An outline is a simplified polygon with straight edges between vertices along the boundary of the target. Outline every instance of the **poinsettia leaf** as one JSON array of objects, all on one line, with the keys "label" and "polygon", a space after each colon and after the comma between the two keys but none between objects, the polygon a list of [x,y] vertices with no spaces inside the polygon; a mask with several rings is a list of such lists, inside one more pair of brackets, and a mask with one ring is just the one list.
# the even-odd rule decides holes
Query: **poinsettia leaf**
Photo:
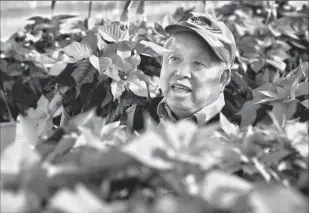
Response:
[{"label": "poinsettia leaf", "polygon": [[[112,59],[108,57],[101,57],[99,58],[95,56],[92,56],[90,59],[92,63],[92,64],[96,65],[94,67],[98,70],[100,74],[104,73],[104,74],[108,75],[107,72],[104,72],[109,68],[111,68],[112,64]],[[109,77],[111,77],[110,75]]]},{"label": "poinsettia leaf", "polygon": [[270,49],[267,53],[268,56],[276,61],[283,61],[287,59],[288,57],[289,59],[289,55],[286,52],[281,49]]},{"label": "poinsettia leaf", "polygon": [[111,42],[118,42],[126,40],[128,40],[129,36],[128,32],[126,29],[125,31],[121,30],[120,25],[116,23],[111,23],[113,24],[104,24],[103,26],[99,26],[98,29],[98,31],[103,38],[105,40]]},{"label": "poinsettia leaf", "polygon": [[260,93],[266,96],[274,99],[278,99],[281,98],[279,95],[271,91],[257,91]]},{"label": "poinsettia leaf", "polygon": [[167,35],[165,31],[161,25],[159,23],[155,22],[154,25],[154,31],[159,35],[163,37],[167,37]]},{"label": "poinsettia leaf", "polygon": [[307,108],[309,109],[309,99],[305,100],[300,103]]},{"label": "poinsettia leaf", "polygon": [[20,63],[14,63],[8,66],[5,69],[1,70],[11,76],[18,76],[22,75],[22,72],[23,68]]},{"label": "poinsettia leaf", "polygon": [[97,45],[98,41],[97,37],[93,31],[89,31],[86,36],[83,37],[80,43],[84,45],[86,45],[90,48],[91,52],[95,52],[97,49]]},{"label": "poinsettia leaf", "polygon": [[8,52],[15,49],[17,44],[16,45],[16,41],[14,39],[10,39],[5,42],[0,41],[2,42],[1,43],[0,48],[1,52]]},{"label": "poinsettia leaf", "polygon": [[247,198],[248,200],[249,208],[256,212],[293,212],[296,208],[300,212],[304,213],[308,211],[308,203],[306,198],[302,196],[300,192],[293,187],[287,187],[282,184],[278,183],[279,184],[273,183],[275,184],[259,184],[255,186],[252,190],[250,194]]},{"label": "poinsettia leaf", "polygon": [[202,199],[206,201],[216,208],[225,209],[232,209],[239,198],[253,189],[254,185],[247,181],[234,175],[224,172],[214,170],[216,171],[209,172],[204,178],[199,187],[201,189],[199,193]]},{"label": "poinsettia leaf", "polygon": [[[307,47],[298,41],[293,40],[295,41],[292,40],[290,41],[289,41],[292,45],[300,49],[304,50],[308,50],[308,47]],[[298,37],[295,39],[300,39]]]},{"label": "poinsettia leaf", "polygon": [[92,53],[92,51],[90,47],[86,44],[74,41],[69,45],[67,46],[62,49],[66,54],[74,58],[74,60],[79,61],[90,56]]},{"label": "poinsettia leaf", "polygon": [[265,60],[261,60],[261,59],[257,61],[256,61],[251,64],[251,68],[257,73],[258,72],[263,68],[265,64]]},{"label": "poinsettia leaf", "polygon": [[165,15],[162,20],[162,27],[164,28],[169,25],[173,24],[177,23],[176,22],[169,13]]},{"label": "poinsettia leaf", "polygon": [[69,151],[74,145],[76,141],[76,138],[72,136],[68,135],[64,135],[61,139],[57,144],[53,150],[48,155],[45,160],[49,161],[53,161],[55,158],[63,155]]},{"label": "poinsettia leaf", "polygon": [[112,64],[112,59],[107,57],[101,57],[99,58],[100,68],[100,73],[104,73],[106,69],[110,67]]},{"label": "poinsettia leaf", "polygon": [[56,63],[55,63],[53,67],[48,71],[48,75],[53,76],[57,76],[66,68],[67,64],[67,63],[62,62],[58,62]]},{"label": "poinsettia leaf", "polygon": [[292,117],[296,110],[298,100],[294,100],[288,103],[282,102],[272,102],[270,103],[273,107],[272,111],[279,124],[279,125],[283,126],[287,120],[288,120]]},{"label": "poinsettia leaf", "polygon": [[1,204],[0,211],[3,212],[31,212],[35,211],[35,209],[39,208],[39,202],[40,202],[39,198],[35,194],[24,189],[19,189],[15,191],[7,190],[2,188],[0,192],[1,200]]},{"label": "poinsettia leaf", "polygon": [[105,106],[113,100],[113,98],[112,94],[108,91],[106,91],[106,95],[101,105],[101,107],[104,107]]},{"label": "poinsettia leaf", "polygon": [[242,109],[236,114],[241,115],[241,122],[240,127],[241,129],[246,126],[254,122],[256,118],[257,114],[256,111],[260,106],[257,104],[253,104],[256,103],[255,100],[254,101],[250,101],[246,102],[245,103],[242,108]]},{"label": "poinsettia leaf", "polygon": [[285,89],[279,86],[276,87],[277,93],[278,95],[283,98],[283,97],[287,97],[289,94]]},{"label": "poinsettia leaf", "polygon": [[141,81],[137,79],[137,80],[132,81],[128,81],[129,83],[129,87],[130,91],[132,91],[135,95],[143,97],[148,97],[147,85],[146,82],[142,81]]},{"label": "poinsettia leaf", "polygon": [[28,54],[26,54],[26,58],[34,63],[34,64],[43,69],[47,72],[47,69],[53,66],[56,62],[56,60],[50,57],[45,54],[42,54],[36,51],[32,51]]},{"label": "poinsettia leaf", "polygon": [[119,75],[119,71],[115,65],[113,63],[110,67],[106,67],[108,68],[102,73],[99,73],[102,75],[103,74],[111,78],[116,81],[118,81],[122,80]]},{"label": "poinsettia leaf", "polygon": [[[156,155],[157,150],[165,151],[167,146],[162,137],[157,132],[150,130],[149,130],[137,137],[123,146],[122,145],[121,151],[129,155],[138,160],[144,164],[156,169],[163,170],[169,170],[173,168],[173,164],[160,156]],[[147,143],[144,142],[147,141]]]},{"label": "poinsettia leaf", "polygon": [[149,56],[154,57],[158,56],[162,56],[167,53],[172,51],[152,42],[144,41],[145,40],[141,41],[136,45],[136,50],[138,54],[146,55]]},{"label": "poinsettia leaf", "polygon": [[120,81],[113,80],[111,84],[111,91],[113,96],[113,100],[115,100],[120,97],[125,90],[125,86],[127,83],[127,82],[123,80],[118,80]]},{"label": "poinsettia leaf", "polygon": [[89,58],[89,60],[93,67],[97,69],[99,72],[100,70],[99,58],[97,56],[93,55],[92,54]]},{"label": "poinsettia leaf", "polygon": [[52,29],[58,27],[54,24],[45,23],[41,23],[36,25],[35,26],[33,30],[34,31],[42,30],[47,29]]},{"label": "poinsettia leaf", "polygon": [[268,153],[265,155],[261,157],[261,161],[267,165],[276,165],[284,158],[288,156],[292,153],[291,150],[284,149],[280,149],[280,150],[274,152]]},{"label": "poinsettia leaf", "polygon": [[295,95],[296,97],[299,96],[304,95],[308,95],[309,93],[309,82],[302,82],[299,84],[298,85],[295,91]]},{"label": "poinsettia leaf", "polygon": [[266,62],[271,65],[275,67],[276,68],[277,68],[282,71],[284,71],[286,67],[286,63],[282,62],[283,61],[278,61],[270,59],[266,59]]},{"label": "poinsettia leaf", "polygon": [[94,68],[88,60],[84,61],[82,61],[78,63],[78,67],[73,71],[71,75],[74,79],[76,83],[76,85],[81,85],[85,83],[90,83],[94,81],[94,75],[96,72],[95,68]]},{"label": "poinsettia leaf", "polygon": [[111,57],[109,56],[112,55],[116,53],[117,53],[118,43],[112,43],[105,45],[105,46],[103,50],[103,56],[107,57]]},{"label": "poinsettia leaf", "polygon": [[122,51],[132,51],[135,47],[137,43],[138,42],[124,40],[124,41],[119,42],[117,46],[117,50]]},{"label": "poinsettia leaf", "polygon": [[2,151],[1,156],[1,174],[19,174],[22,169],[25,169],[22,167],[30,167],[35,164],[39,162],[41,158],[40,156],[33,148],[30,143],[24,142],[14,142],[8,146]]},{"label": "poinsettia leaf", "polygon": [[305,78],[307,78],[309,75],[309,62],[302,62],[300,65],[301,70]]},{"label": "poinsettia leaf", "polygon": [[108,56],[112,59],[112,63],[116,65],[116,67],[117,67],[122,70],[124,71],[126,69],[125,66],[123,59],[116,53],[114,54],[112,54]]},{"label": "poinsettia leaf", "polygon": [[220,125],[222,129],[223,129],[225,133],[229,135],[232,134],[236,135],[237,134],[239,130],[239,126],[235,125],[228,120],[221,112],[220,114]]},{"label": "poinsettia leaf", "polygon": [[112,211],[110,207],[105,204],[103,200],[101,200],[88,189],[83,185],[79,184],[77,184],[74,191],[68,189],[64,189],[60,190],[56,193],[53,196],[50,200],[49,207],[50,208],[60,211],[67,212],[108,212]]}]

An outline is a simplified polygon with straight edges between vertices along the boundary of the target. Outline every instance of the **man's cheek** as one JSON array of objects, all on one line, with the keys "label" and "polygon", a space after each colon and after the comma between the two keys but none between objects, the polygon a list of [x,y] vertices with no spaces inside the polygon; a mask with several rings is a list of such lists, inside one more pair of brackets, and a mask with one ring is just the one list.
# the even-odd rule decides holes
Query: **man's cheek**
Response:
[{"label": "man's cheek", "polygon": [[165,95],[167,91],[168,80],[166,75],[164,74],[166,73],[161,73],[160,78],[160,87],[162,91],[163,95]]}]

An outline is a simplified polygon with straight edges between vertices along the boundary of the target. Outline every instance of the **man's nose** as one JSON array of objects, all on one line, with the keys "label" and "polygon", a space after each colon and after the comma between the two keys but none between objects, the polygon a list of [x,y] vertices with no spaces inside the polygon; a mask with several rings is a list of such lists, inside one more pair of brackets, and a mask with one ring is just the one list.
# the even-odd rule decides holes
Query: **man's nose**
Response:
[{"label": "man's nose", "polygon": [[178,69],[176,73],[176,76],[178,76],[182,78],[186,78],[190,79],[191,77],[191,70],[189,65],[187,64],[182,64]]}]

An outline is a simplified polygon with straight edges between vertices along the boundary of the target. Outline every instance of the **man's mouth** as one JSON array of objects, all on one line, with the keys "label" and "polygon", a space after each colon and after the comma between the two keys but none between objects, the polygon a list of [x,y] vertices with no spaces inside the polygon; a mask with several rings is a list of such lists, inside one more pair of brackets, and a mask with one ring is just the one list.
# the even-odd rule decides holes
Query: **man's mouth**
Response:
[{"label": "man's mouth", "polygon": [[191,92],[191,89],[183,85],[175,84],[171,86],[173,91],[177,93],[185,94]]}]

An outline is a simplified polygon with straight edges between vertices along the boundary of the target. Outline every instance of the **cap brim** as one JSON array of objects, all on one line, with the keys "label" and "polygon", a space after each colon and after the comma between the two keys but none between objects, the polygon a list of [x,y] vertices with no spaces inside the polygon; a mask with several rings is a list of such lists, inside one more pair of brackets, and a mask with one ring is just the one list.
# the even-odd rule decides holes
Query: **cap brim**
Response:
[{"label": "cap brim", "polygon": [[201,33],[199,29],[197,29],[193,26],[191,26],[184,24],[171,24],[165,28],[165,32],[168,34],[171,34],[179,32],[183,32],[187,31],[196,33],[199,36],[208,43],[208,44],[218,57],[221,60],[226,61],[222,55],[220,49],[216,47],[216,45],[209,37],[213,36],[211,34],[207,34],[207,37],[205,34]]}]

